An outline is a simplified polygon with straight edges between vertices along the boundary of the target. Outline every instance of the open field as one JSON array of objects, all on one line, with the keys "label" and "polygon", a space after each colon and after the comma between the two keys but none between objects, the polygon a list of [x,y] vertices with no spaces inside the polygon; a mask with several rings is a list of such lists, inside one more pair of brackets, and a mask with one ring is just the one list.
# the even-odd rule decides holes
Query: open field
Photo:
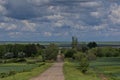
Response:
[{"label": "open field", "polygon": [[105,75],[112,80],[120,80],[120,57],[116,58],[112,58],[114,57],[110,58],[100,58],[95,61],[91,62],[90,67],[91,65],[91,69],[92,67],[96,72],[96,74],[104,74]]},{"label": "open field", "polygon": [[[23,68],[23,66],[26,66],[24,65],[26,64],[23,64],[19,65],[20,66],[18,67],[16,67],[16,65],[19,66],[17,65],[19,64],[11,64],[10,63],[9,68],[10,66],[13,67],[14,70],[19,71],[23,69],[25,68],[26,70],[27,70],[27,68],[32,70],[27,71],[19,73],[16,74],[5,78],[0,78],[0,80],[28,80],[33,77],[38,75],[43,72],[53,64],[50,63],[46,63],[46,64],[39,67],[39,66],[35,68],[34,67],[38,65],[31,65],[32,66],[31,67],[27,67],[30,66],[30,65],[26,65],[27,66],[25,67]],[[5,69],[4,72],[7,72]],[[6,66],[8,66],[7,64]],[[22,67],[20,67],[21,65]],[[6,68],[5,66],[4,68]],[[12,66],[12,65],[13,65],[14,66]],[[33,68],[34,68],[34,69],[33,70]],[[2,69],[1,68],[1,70],[2,70]],[[9,70],[8,69],[8,71],[9,71]]]}]

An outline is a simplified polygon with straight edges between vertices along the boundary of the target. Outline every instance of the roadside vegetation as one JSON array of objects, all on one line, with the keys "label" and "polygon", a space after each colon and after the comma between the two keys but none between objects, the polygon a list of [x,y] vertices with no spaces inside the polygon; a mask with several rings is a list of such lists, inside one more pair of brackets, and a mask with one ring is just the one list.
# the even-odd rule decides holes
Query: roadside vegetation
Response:
[{"label": "roadside vegetation", "polygon": [[[41,66],[41,65],[35,68],[30,70],[17,73],[14,75],[3,78],[0,78],[0,80],[28,80],[34,77],[35,77],[43,72],[47,69],[53,64],[51,63],[46,63],[46,64]],[[27,65],[26,70],[28,66],[29,65]],[[21,68],[20,66],[19,68]],[[17,70],[16,68],[15,70]]]},{"label": "roadside vegetation", "polygon": [[5,45],[0,45],[0,80],[29,80],[30,78],[35,76],[42,72],[52,65],[52,61],[53,63],[56,59],[56,57],[58,53],[58,47],[54,44],[50,44],[49,46],[45,47],[39,44],[3,44]]},{"label": "roadside vegetation", "polygon": [[80,46],[78,46],[78,42],[76,41],[78,41],[76,37],[72,37],[72,49],[62,49],[62,51],[65,55],[65,57],[67,61],[65,61],[64,67],[65,79],[68,80],[118,80],[120,79],[119,75],[120,77],[120,48],[106,47],[97,47],[97,43],[95,42],[89,42],[88,44],[84,44]]},{"label": "roadside vegetation", "polygon": [[76,65],[74,62],[70,62],[68,61],[64,63],[64,68],[65,80],[100,80],[94,72],[94,71],[89,70],[86,74],[83,74],[78,68],[77,62]]},{"label": "roadside vegetation", "polygon": [[[64,71],[65,77],[66,80],[103,80],[103,78],[106,78],[106,80],[119,80],[120,78],[120,63],[119,65],[120,59],[120,48],[106,47],[98,47],[96,42],[90,42],[86,44],[81,44],[81,46],[78,46],[78,42],[77,37],[72,37],[72,39],[71,48],[61,48],[61,52],[63,57],[65,57]],[[45,46],[38,44],[8,44],[0,45],[0,80],[29,80],[30,78],[35,76],[41,73],[53,64],[51,63],[55,61],[58,54],[59,48],[57,45],[51,43],[47,46]]]}]

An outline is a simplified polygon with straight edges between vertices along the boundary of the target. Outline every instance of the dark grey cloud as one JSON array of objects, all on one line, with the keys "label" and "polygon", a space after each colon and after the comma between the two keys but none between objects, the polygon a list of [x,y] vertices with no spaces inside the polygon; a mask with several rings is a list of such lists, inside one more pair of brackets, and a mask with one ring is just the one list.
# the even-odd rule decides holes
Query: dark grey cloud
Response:
[{"label": "dark grey cloud", "polygon": [[[81,39],[85,40],[89,39],[90,40],[98,38],[99,39],[98,37],[99,35],[102,40],[103,38],[101,37],[107,37],[106,40],[110,35],[117,36],[120,34],[119,30],[120,30],[119,24],[120,26],[120,14],[119,16],[120,10],[120,4],[119,0],[0,0],[0,29],[1,33],[0,37],[4,39],[7,39],[3,37],[8,37],[8,39],[13,39],[13,40],[18,38],[19,39],[33,40],[33,38],[42,39],[48,39],[48,36],[52,41],[52,38],[61,39],[57,37],[61,37],[65,39],[66,41],[66,38],[70,38],[73,35],[75,35],[79,37],[82,36]],[[40,36],[41,36],[41,38],[37,38]]]}]

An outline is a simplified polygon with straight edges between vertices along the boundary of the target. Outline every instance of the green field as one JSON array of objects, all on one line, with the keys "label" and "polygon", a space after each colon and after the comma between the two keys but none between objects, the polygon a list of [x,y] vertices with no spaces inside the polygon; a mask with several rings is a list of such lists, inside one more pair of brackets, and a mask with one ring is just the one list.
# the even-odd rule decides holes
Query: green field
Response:
[{"label": "green field", "polygon": [[98,75],[94,74],[94,72],[90,70],[89,71],[87,74],[80,73],[82,72],[78,69],[77,68],[76,64],[77,65],[76,63],[69,62],[65,62],[64,64],[64,68],[65,80],[101,80],[96,76]]},{"label": "green field", "polygon": [[32,64],[18,63],[10,63],[8,64],[0,64],[0,73],[6,72],[4,73],[6,73],[10,71],[14,71],[19,72],[24,71],[28,71],[38,66],[40,64]]},{"label": "green field", "polygon": [[112,58],[114,57],[110,58],[100,58],[95,61],[91,62],[90,67],[94,69],[97,75],[98,74],[104,74],[105,75],[112,80],[120,80],[120,57],[116,58]]},{"label": "green field", "polygon": [[[0,67],[0,72],[10,72],[8,71],[13,70],[19,72],[14,75],[3,78],[0,78],[0,80],[28,80],[33,77],[38,75],[39,74],[43,72],[53,64],[49,63],[45,63],[45,65],[41,65],[40,67],[40,63],[38,64],[17,64],[19,63],[15,64],[17,63],[14,63],[10,64],[2,64]],[[24,70],[24,72],[20,72],[23,71]]]},{"label": "green field", "polygon": [[90,67],[87,73],[86,74],[82,74],[79,69],[77,69],[78,64],[75,62],[65,62],[64,66],[65,80],[101,80],[100,74],[101,76],[101,74],[103,75],[109,80],[120,80],[120,58],[99,58],[95,61],[90,62]]}]

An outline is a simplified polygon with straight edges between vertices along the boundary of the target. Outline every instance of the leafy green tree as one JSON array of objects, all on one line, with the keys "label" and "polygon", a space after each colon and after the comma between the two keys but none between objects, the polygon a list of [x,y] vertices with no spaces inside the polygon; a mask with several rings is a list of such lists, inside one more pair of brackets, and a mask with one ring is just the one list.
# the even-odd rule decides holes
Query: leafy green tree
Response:
[{"label": "leafy green tree", "polygon": [[88,48],[85,44],[84,46],[81,46],[81,50],[84,54],[88,49]]},{"label": "leafy green tree", "polygon": [[37,53],[37,49],[35,45],[36,44],[29,44],[25,46],[24,52],[26,53],[26,57],[28,57],[35,56]]},{"label": "leafy green tree", "polygon": [[79,69],[80,69],[82,73],[86,73],[88,71],[89,63],[87,58],[85,57],[80,60],[80,64]]},{"label": "leafy green tree", "polygon": [[6,50],[5,45],[0,45],[0,58],[4,58],[3,57],[6,52]]},{"label": "leafy green tree", "polygon": [[97,47],[97,43],[95,42],[89,42],[87,45],[90,49],[93,48]]},{"label": "leafy green tree", "polygon": [[68,49],[65,53],[65,57],[68,58],[73,58],[73,55],[77,52],[76,49]]},{"label": "leafy green tree", "polygon": [[96,60],[97,58],[95,54],[90,52],[88,52],[87,55],[88,60],[92,61],[90,60]]},{"label": "leafy green tree", "polygon": [[58,50],[59,50],[58,46],[54,44],[50,44],[45,50],[43,56],[44,54],[45,59],[48,60],[56,60],[56,58],[58,54]]},{"label": "leafy green tree", "polygon": [[81,52],[78,52],[74,54],[74,56],[75,60],[80,61],[81,61],[81,59],[85,57],[85,54]]},{"label": "leafy green tree", "polygon": [[85,53],[80,52],[76,52],[78,53],[74,54],[75,59],[79,62],[79,66],[78,66],[80,70],[82,73],[86,73],[89,67],[89,62],[87,58]]}]

